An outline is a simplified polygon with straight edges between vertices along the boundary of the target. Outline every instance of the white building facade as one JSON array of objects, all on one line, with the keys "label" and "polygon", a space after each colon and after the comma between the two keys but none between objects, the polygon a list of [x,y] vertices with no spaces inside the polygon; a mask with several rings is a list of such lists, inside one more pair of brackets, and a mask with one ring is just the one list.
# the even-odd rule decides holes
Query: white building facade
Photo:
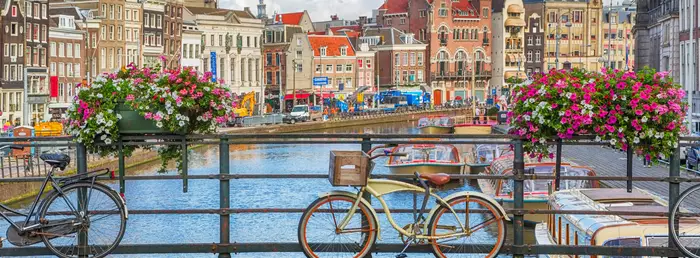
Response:
[{"label": "white building facade", "polygon": [[182,47],[181,61],[180,63],[182,69],[188,67],[198,71],[202,71],[202,32],[198,28],[194,20],[183,20],[182,39]]},{"label": "white building facade", "polygon": [[127,65],[132,63],[136,65],[137,67],[141,65],[140,59],[141,53],[141,32],[142,8],[142,4],[137,0],[126,0],[124,17],[125,19],[125,43],[126,55],[125,57]]}]

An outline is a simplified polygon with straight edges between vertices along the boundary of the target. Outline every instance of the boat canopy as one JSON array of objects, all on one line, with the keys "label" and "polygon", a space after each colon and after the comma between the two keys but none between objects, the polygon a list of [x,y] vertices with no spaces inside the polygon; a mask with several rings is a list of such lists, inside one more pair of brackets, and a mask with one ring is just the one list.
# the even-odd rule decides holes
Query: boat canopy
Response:
[{"label": "boat canopy", "polygon": [[391,165],[417,163],[425,162],[438,163],[459,163],[459,159],[458,150],[453,145],[443,144],[408,144],[404,145],[399,145],[392,150],[392,153],[405,153],[407,156],[398,156],[390,157],[388,164]]},{"label": "boat canopy", "polygon": [[500,156],[505,152],[509,150],[509,149],[502,146],[489,144],[483,144],[481,145],[477,145],[475,151],[474,162],[478,163],[482,163],[487,162],[489,163]]},{"label": "boat canopy", "polygon": [[453,127],[455,124],[455,119],[451,117],[445,116],[437,116],[435,117],[424,117],[419,119],[418,123],[418,127],[427,127],[431,126],[446,127]]},{"label": "boat canopy", "polygon": [[[554,174],[556,167],[556,162],[550,159],[544,159],[540,161],[527,157],[525,160],[525,169],[526,173],[534,173],[535,175],[550,176]],[[513,155],[505,155],[493,161],[487,172],[496,175],[513,175]],[[591,168],[583,166],[578,166],[574,163],[562,160],[561,167],[561,176],[595,176],[595,172]],[[553,180],[524,180],[524,193],[549,193],[549,183]],[[597,188],[593,181],[589,180],[562,180],[560,186],[560,190],[580,188]],[[512,179],[507,179],[501,185],[501,189],[499,189],[498,195],[508,195],[512,193],[512,189],[513,183]]]}]

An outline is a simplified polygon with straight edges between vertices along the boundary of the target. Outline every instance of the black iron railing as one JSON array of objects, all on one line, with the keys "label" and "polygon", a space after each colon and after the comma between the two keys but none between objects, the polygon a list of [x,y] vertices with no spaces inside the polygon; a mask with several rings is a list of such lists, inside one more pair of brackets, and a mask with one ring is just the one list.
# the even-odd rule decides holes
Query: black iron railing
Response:
[{"label": "black iron railing", "polygon": [[[700,137],[683,138],[671,158],[668,177],[636,177],[632,175],[631,159],[632,153],[628,152],[627,175],[611,177],[597,176],[559,176],[559,172],[552,176],[525,174],[522,141],[507,135],[433,135],[431,140],[423,139],[421,135],[391,134],[239,134],[234,135],[151,136],[125,136],[117,144],[121,147],[127,145],[219,145],[219,172],[205,175],[189,175],[185,166],[182,175],[125,176],[124,155],[119,155],[119,192],[124,193],[126,180],[182,180],[185,193],[189,180],[219,180],[219,208],[191,209],[151,209],[129,210],[130,215],[157,214],[218,214],[220,218],[219,243],[157,244],[122,244],[115,250],[114,254],[187,253],[217,253],[221,257],[231,257],[231,253],[262,252],[301,252],[300,245],[295,242],[278,243],[268,242],[247,242],[243,239],[231,239],[230,216],[249,213],[302,213],[304,208],[230,208],[231,196],[230,181],[258,179],[279,179],[300,180],[326,178],[323,174],[232,174],[229,165],[229,145],[237,144],[358,144],[363,151],[369,151],[373,144],[511,144],[514,149],[514,175],[454,175],[455,179],[513,179],[514,209],[507,209],[507,213],[513,215],[514,238],[501,249],[501,253],[520,257],[533,254],[628,256],[654,256],[675,257],[681,255],[671,242],[669,247],[616,247],[577,245],[524,245],[524,214],[567,214],[667,216],[669,212],[649,212],[639,211],[631,212],[588,210],[524,210],[524,180],[573,180],[628,181],[628,190],[632,189],[632,182],[647,182],[652,181],[669,182],[669,210],[679,196],[680,183],[700,183],[700,178],[685,178],[680,176],[679,147],[699,145]],[[43,137],[39,138],[0,138],[0,144],[19,141],[31,142],[26,146],[75,146],[78,173],[85,173],[87,169],[85,146],[73,144],[70,138]],[[0,249],[0,256],[25,256],[50,255],[49,251],[42,247],[12,247]],[[560,151],[566,145],[606,145],[606,143],[595,142],[592,137],[579,137],[572,140],[550,142]],[[377,244],[375,252],[400,252],[405,246],[398,244]],[[37,177],[0,179],[0,183],[32,182],[43,180]],[[430,252],[430,246],[409,247],[409,252]],[[411,213],[415,209],[395,209],[393,213]],[[395,178],[409,178],[409,176],[386,175],[378,177]],[[186,165],[188,156],[185,151],[183,158]],[[556,163],[562,162],[559,156]],[[295,231],[297,227],[288,229]]]}]

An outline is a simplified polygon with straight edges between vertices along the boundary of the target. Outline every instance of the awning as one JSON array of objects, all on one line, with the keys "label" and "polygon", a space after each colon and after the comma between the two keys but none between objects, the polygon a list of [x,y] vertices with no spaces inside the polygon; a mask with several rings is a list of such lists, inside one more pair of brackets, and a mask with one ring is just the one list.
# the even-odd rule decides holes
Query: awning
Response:
[{"label": "awning", "polygon": [[519,76],[519,78],[523,79],[527,78],[526,73],[525,71],[519,71],[521,72],[513,71],[506,71],[505,74],[505,79],[511,78],[512,77]]},{"label": "awning", "polygon": [[[306,99],[311,95],[308,93],[296,93],[296,98],[299,99]],[[288,94],[283,98],[286,100],[292,100],[294,99],[294,95],[292,94]]]},{"label": "awning", "polygon": [[524,11],[523,7],[520,6],[515,4],[512,4],[508,6],[507,11],[509,13],[524,13]]},{"label": "awning", "polygon": [[[324,92],[323,95],[323,99],[333,98],[335,97],[334,93]],[[321,94],[319,93],[315,93],[316,98],[317,97],[321,96]]]},{"label": "awning", "polygon": [[508,54],[506,57],[506,62],[516,62],[515,56],[512,54]]},{"label": "awning", "polygon": [[515,18],[508,18],[505,22],[505,26],[511,26],[524,27],[525,25],[525,21],[521,20],[523,19]]}]

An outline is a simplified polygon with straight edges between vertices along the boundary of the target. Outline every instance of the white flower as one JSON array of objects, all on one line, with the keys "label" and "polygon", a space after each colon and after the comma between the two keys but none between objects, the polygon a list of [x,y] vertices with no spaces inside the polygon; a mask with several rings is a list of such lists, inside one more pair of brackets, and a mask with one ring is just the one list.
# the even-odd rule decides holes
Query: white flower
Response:
[{"label": "white flower", "polygon": [[673,143],[673,148],[677,148],[678,147],[678,143],[676,142]]},{"label": "white flower", "polygon": [[169,115],[173,114],[173,110],[172,109],[168,109],[167,112]]},{"label": "white flower", "polygon": [[617,142],[617,140],[615,139],[611,139],[610,142],[611,145],[615,145]]},{"label": "white flower", "polygon": [[180,127],[183,127],[185,124],[185,122],[183,121],[181,121],[178,123]]},{"label": "white flower", "polygon": [[648,120],[649,119],[645,116],[643,117],[642,117],[641,121],[642,123],[646,123]]},{"label": "white flower", "polygon": [[78,138],[77,141],[78,143],[82,143],[82,138]]},{"label": "white flower", "polygon": [[595,141],[601,142],[600,141],[602,140],[600,136],[596,136]]},{"label": "white flower", "polygon": [[112,120],[110,120],[105,124],[109,127],[113,126],[113,124],[114,124]]},{"label": "white flower", "polygon": [[208,87],[204,87],[204,90],[208,92],[209,90],[210,92],[210,88]]},{"label": "white flower", "polygon": [[175,104],[179,107],[181,107],[183,103],[184,102],[178,102]]},{"label": "white flower", "polygon": [[115,111],[111,110],[113,109],[109,109],[107,112],[111,114]]},{"label": "white flower", "polygon": [[626,101],[626,97],[624,94],[621,98],[621,100]]},{"label": "white flower", "polygon": [[107,139],[103,141],[105,142],[105,144],[109,145],[113,142],[112,141],[111,139]]},{"label": "white flower", "polygon": [[646,134],[643,132],[642,132],[639,134],[641,138],[645,138]]},{"label": "white flower", "polygon": [[533,99],[529,99],[529,100],[530,103],[534,103],[536,101]]},{"label": "white flower", "polygon": [[100,93],[98,93],[97,96],[97,98],[103,98],[103,95]]},{"label": "white flower", "polygon": [[617,98],[617,95],[613,95],[612,99],[615,100],[617,100],[618,96]]},{"label": "white flower", "polygon": [[164,127],[163,126],[162,121],[161,123],[160,121],[156,123],[156,126],[160,128]]},{"label": "white flower", "polygon": [[100,139],[104,141],[107,137],[107,136],[103,134],[100,138]]},{"label": "white flower", "polygon": [[618,133],[619,131],[620,133],[623,131],[623,127],[619,127],[618,129]]},{"label": "white flower", "polygon": [[540,117],[539,119],[539,123],[542,124],[544,124],[545,121],[544,118]]},{"label": "white flower", "polygon": [[530,119],[531,119],[529,115],[525,115],[522,117],[526,120],[524,121],[530,121]]},{"label": "white flower", "polygon": [[118,114],[116,115],[117,119],[121,120],[122,118],[121,114]]},{"label": "white flower", "polygon": [[559,116],[562,116],[566,113],[564,111],[559,111]]},{"label": "white flower", "polygon": [[639,144],[640,140],[638,137],[635,137],[633,141],[633,143],[637,144],[638,142]]},{"label": "white flower", "polygon": [[165,103],[166,107],[172,106],[170,105],[172,104],[170,100],[167,100]]},{"label": "white flower", "polygon": [[570,98],[572,95],[573,94],[569,92],[568,93],[567,92],[565,96],[567,97],[565,98]]},{"label": "white flower", "polygon": [[542,138],[539,140],[540,145],[541,144],[546,144],[546,139]]}]

